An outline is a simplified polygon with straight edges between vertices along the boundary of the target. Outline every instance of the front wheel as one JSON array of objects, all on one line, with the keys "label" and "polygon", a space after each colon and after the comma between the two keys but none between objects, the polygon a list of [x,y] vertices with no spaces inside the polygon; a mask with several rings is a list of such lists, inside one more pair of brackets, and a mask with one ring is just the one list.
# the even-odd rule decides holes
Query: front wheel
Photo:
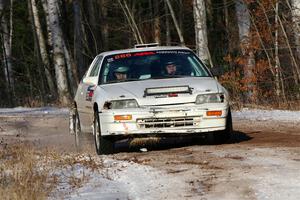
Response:
[{"label": "front wheel", "polygon": [[225,130],[219,131],[213,133],[209,133],[208,136],[209,143],[214,144],[222,144],[228,142],[230,140],[233,130],[232,121],[232,117],[230,108],[229,107],[228,114],[226,120],[226,126]]},{"label": "front wheel", "polygon": [[99,155],[104,154],[108,154],[113,153],[114,147],[114,145],[113,141],[106,137],[105,136],[101,136],[101,126],[100,122],[99,115],[98,111],[95,111],[94,114],[93,131],[95,143],[96,153]]}]

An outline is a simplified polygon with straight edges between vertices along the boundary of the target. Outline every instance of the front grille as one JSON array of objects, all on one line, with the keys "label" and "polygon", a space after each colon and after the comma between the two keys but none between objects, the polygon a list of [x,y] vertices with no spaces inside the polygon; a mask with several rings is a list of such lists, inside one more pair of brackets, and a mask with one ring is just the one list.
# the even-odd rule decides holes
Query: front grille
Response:
[{"label": "front grille", "polygon": [[137,124],[139,128],[163,128],[180,127],[191,126],[195,125],[196,121],[195,123],[194,117],[174,117],[170,118],[149,118],[137,119]]}]

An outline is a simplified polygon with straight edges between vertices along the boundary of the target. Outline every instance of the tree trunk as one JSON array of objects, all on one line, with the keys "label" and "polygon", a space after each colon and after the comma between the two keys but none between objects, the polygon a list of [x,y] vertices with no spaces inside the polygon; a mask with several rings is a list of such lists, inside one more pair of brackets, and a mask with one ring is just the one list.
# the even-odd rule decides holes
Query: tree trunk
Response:
[{"label": "tree trunk", "polygon": [[184,38],[181,30],[179,26],[178,22],[176,18],[175,13],[171,4],[169,0],[165,0],[166,2],[172,17],[174,24],[178,34],[180,40],[180,44],[183,45],[184,45],[185,41],[184,43]]},{"label": "tree trunk", "polygon": [[179,8],[178,13],[178,21],[180,30],[183,30],[184,28],[183,24],[184,16],[183,0],[178,0],[178,10]]},{"label": "tree trunk", "polygon": [[48,6],[49,24],[51,31],[53,47],[53,61],[55,69],[56,75],[56,81],[58,90],[59,98],[61,104],[66,105],[69,103],[70,97],[68,87],[68,83],[66,73],[66,66],[64,54],[64,43],[63,34],[60,26],[59,19],[57,4],[57,0],[48,0]]},{"label": "tree trunk", "polygon": [[[287,33],[285,29],[282,21],[280,17],[277,17],[279,23],[279,27],[280,26],[286,43],[290,54],[290,58],[292,62],[294,67],[293,70],[294,79],[296,84],[299,84],[300,78],[300,69],[296,61],[296,59],[293,53],[291,45],[289,41],[289,38]],[[275,11],[276,9],[272,3],[272,6]]]},{"label": "tree trunk", "polygon": [[49,89],[51,94],[55,96],[56,92],[55,86],[53,81],[52,76],[49,70],[50,68],[50,64],[47,51],[45,39],[43,34],[38,14],[38,8],[37,10],[36,0],[31,0],[31,8],[32,12],[33,22],[35,29],[36,34],[39,46],[39,50],[42,60],[46,77]]},{"label": "tree trunk", "polygon": [[65,42],[63,39],[64,44],[63,44],[65,60],[67,68],[67,74],[70,86],[72,96],[74,96],[76,92],[77,87],[79,82],[78,79],[78,75],[76,67],[73,59],[70,53],[69,54],[69,49],[65,43]]},{"label": "tree trunk", "polygon": [[43,9],[45,14],[46,21],[47,35],[48,45],[52,48],[53,48],[52,37],[51,28],[50,30],[50,26],[49,22],[50,24],[48,9],[48,5],[47,0],[41,0]]},{"label": "tree trunk", "polygon": [[98,42],[100,42],[99,34],[100,36],[100,34],[97,28],[96,20],[96,16],[97,14],[95,11],[95,1],[94,1],[88,0],[90,1],[86,1],[87,5],[87,13],[88,17],[89,29],[91,33],[91,37],[89,37],[90,39],[89,44],[90,48],[94,46],[93,55],[97,55],[99,52],[99,47]]},{"label": "tree trunk", "polygon": [[[263,3],[259,2],[258,3],[264,14],[266,22],[267,22],[268,26],[268,33],[271,37],[272,41],[274,45],[274,55],[272,51],[267,51],[265,46],[262,40],[261,34],[259,33],[257,28],[254,22],[253,21],[253,17],[251,17],[252,21],[252,23],[254,26],[256,30],[260,40],[261,45],[267,57],[269,65],[269,67],[273,77],[275,77],[275,90],[277,98],[277,100],[280,104],[281,99],[286,102],[286,97],[283,79],[283,77],[279,56],[279,44],[278,29],[279,25],[278,24],[279,14],[278,10],[279,10],[278,6],[279,2],[276,3],[275,18],[275,31],[274,38],[271,36],[273,35],[272,26],[269,19],[267,11]],[[275,59],[275,65],[273,68],[271,59],[272,57],[274,61]]]},{"label": "tree trunk", "polygon": [[[32,86],[33,83],[31,79],[34,78],[37,82],[41,83],[38,86],[38,90],[44,106],[45,104],[45,98],[46,94],[49,94],[52,98],[53,92],[52,94],[47,91],[49,91],[48,87],[46,90],[44,81],[45,75],[46,74],[41,71],[45,72],[45,67],[42,60],[40,50],[38,37],[36,32],[36,28],[34,22],[33,12],[31,2],[31,0],[29,1],[27,1],[28,6],[28,10],[29,18],[31,21],[31,26],[34,43],[34,51],[33,51],[35,63],[36,65],[35,69],[37,69],[38,73],[38,75],[36,76],[28,76],[28,78],[30,82],[31,97],[28,102],[30,104],[35,99],[33,95],[33,90]],[[22,48],[23,56],[24,54],[25,56],[23,46]],[[29,72],[30,70],[30,66],[28,66],[27,68]],[[46,79],[47,80],[48,76]]]},{"label": "tree trunk", "polygon": [[[1,32],[1,37],[3,41],[2,50],[3,48],[3,66],[5,66],[4,73],[5,71],[5,77],[6,81],[7,91],[10,96],[14,94],[14,76],[13,72],[12,55],[12,38],[13,34],[12,13],[13,0],[10,0],[10,6],[8,1],[4,0],[0,0],[0,13],[1,13],[0,23],[2,31]],[[2,15],[4,12],[9,6],[10,11],[10,15],[9,22],[6,18],[5,15]]]},{"label": "tree trunk", "polygon": [[143,45],[144,41],[144,40],[140,31],[137,25],[133,14],[135,12],[132,12],[132,9],[130,10],[127,4],[126,0],[122,1],[124,2],[124,5],[125,9],[127,12],[134,28],[135,29],[139,39],[140,43],[142,43]]},{"label": "tree trunk", "polygon": [[[149,23],[149,29],[153,31],[153,33],[149,34],[148,39],[150,41],[156,41],[155,38],[155,25],[156,13],[157,11],[155,7],[154,9],[154,4],[158,3],[160,2],[154,1],[156,2],[152,3],[152,0],[148,0],[149,18],[150,19],[152,20],[153,18],[153,23]],[[142,1],[139,1],[138,6],[138,11],[139,21],[143,21],[141,20],[142,16],[142,12],[141,12],[143,9]]]},{"label": "tree trunk", "polygon": [[129,25],[131,28],[137,42],[138,43],[143,44],[144,42],[140,32],[138,28],[134,18],[133,15],[129,9],[127,4],[126,1],[127,0],[120,1],[122,0],[118,0],[119,4],[121,7],[125,15]]},{"label": "tree trunk", "polygon": [[171,38],[170,29],[169,14],[169,10],[166,2],[164,2],[165,13],[166,19],[165,18],[166,30],[166,45],[169,46],[171,45]]},{"label": "tree trunk", "polygon": [[82,41],[83,35],[81,21],[81,11],[80,4],[79,0],[73,0],[73,10],[74,16],[73,14],[74,20],[74,55],[75,65],[77,66],[79,74],[79,78],[80,78],[84,75],[85,71],[84,66],[83,55],[82,50],[83,52],[83,46]]},{"label": "tree trunk", "polygon": [[160,44],[161,40],[160,35],[161,30],[160,27],[160,23],[159,12],[160,14],[159,9],[160,11],[159,7],[160,9],[159,5],[159,1],[155,1],[154,4],[155,11],[154,26],[154,38],[155,42]]},{"label": "tree trunk", "polygon": [[100,18],[101,30],[103,50],[106,51],[109,49],[109,26],[107,20],[108,20],[107,17],[108,12],[107,5],[108,2],[105,0],[99,0],[99,6]]},{"label": "tree trunk", "polygon": [[195,28],[196,48],[197,53],[198,55],[201,59],[212,67],[213,67],[213,65],[208,47],[207,29],[206,20],[206,11],[205,2],[201,0],[194,0],[193,3],[194,18]]},{"label": "tree trunk", "polygon": [[295,41],[297,52],[300,58],[300,0],[291,0],[291,4],[290,5],[288,0],[287,1],[287,2],[291,10],[292,14],[293,28]]},{"label": "tree trunk", "polygon": [[254,53],[251,47],[249,46],[251,45],[250,30],[251,20],[249,11],[245,2],[243,0],[241,1],[236,1],[235,5],[236,7],[236,11],[237,19],[239,30],[239,36],[241,49],[243,57],[246,59],[246,63],[243,69],[244,73],[244,78],[247,89],[246,96],[246,102],[254,102],[256,99],[255,91],[256,93],[254,81],[255,79],[254,71],[255,67],[255,58]]},{"label": "tree trunk", "polygon": [[[291,5],[288,0],[287,1],[287,5],[288,3],[290,10],[291,8],[292,15],[293,27],[295,42],[296,46],[296,50],[298,57],[299,60],[300,58],[300,0],[291,0]],[[300,67],[297,65],[295,61],[292,62],[295,64],[293,71],[294,77],[296,84],[299,84],[300,78]],[[294,60],[293,57],[292,55],[292,59]],[[291,50],[290,48],[290,52],[291,54]],[[299,92],[300,94],[300,91],[298,91]]]},{"label": "tree trunk", "polygon": [[230,27],[229,26],[229,13],[228,10],[229,12],[229,7],[228,5],[227,7],[228,3],[227,1],[229,0],[223,0],[224,8],[224,19],[226,28]]},{"label": "tree trunk", "polygon": [[278,2],[276,2],[275,15],[275,47],[275,53],[274,51],[275,59],[275,81],[276,95],[279,101],[281,92],[280,89],[280,77],[279,70],[280,66],[278,50],[278,17],[279,19],[278,12],[279,6]]}]

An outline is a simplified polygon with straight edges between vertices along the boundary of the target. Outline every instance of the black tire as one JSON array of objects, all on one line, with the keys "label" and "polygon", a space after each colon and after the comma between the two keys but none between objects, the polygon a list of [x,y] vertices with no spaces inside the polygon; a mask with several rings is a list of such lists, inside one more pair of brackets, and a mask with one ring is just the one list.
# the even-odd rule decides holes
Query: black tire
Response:
[{"label": "black tire", "polygon": [[99,155],[105,154],[109,154],[113,153],[114,149],[114,143],[111,139],[104,136],[101,136],[101,126],[98,112],[97,109],[94,113],[94,118],[93,131],[95,144],[96,152]]},{"label": "black tire", "polygon": [[75,137],[74,136],[75,140],[75,146],[77,149],[81,147],[82,139],[82,135],[80,121],[78,112],[76,108],[74,108],[72,115],[72,120],[70,126],[71,128],[71,125],[73,130],[72,130]]},{"label": "black tire", "polygon": [[226,143],[230,140],[232,133],[233,129],[232,122],[232,118],[231,111],[229,108],[228,114],[226,120],[226,126],[225,130],[221,131],[218,131],[213,133],[209,133],[207,138],[209,143],[212,144],[221,144]]}]

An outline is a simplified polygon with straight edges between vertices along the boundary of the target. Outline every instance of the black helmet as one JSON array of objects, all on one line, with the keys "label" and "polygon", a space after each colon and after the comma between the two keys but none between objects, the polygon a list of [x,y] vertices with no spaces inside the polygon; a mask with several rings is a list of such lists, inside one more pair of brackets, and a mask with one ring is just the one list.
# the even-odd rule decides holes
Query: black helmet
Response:
[{"label": "black helmet", "polygon": [[127,66],[119,66],[113,71],[116,73],[127,73],[129,69]]},{"label": "black helmet", "polygon": [[176,62],[174,61],[167,61],[165,64],[165,66],[171,65],[175,65],[176,67]]}]

